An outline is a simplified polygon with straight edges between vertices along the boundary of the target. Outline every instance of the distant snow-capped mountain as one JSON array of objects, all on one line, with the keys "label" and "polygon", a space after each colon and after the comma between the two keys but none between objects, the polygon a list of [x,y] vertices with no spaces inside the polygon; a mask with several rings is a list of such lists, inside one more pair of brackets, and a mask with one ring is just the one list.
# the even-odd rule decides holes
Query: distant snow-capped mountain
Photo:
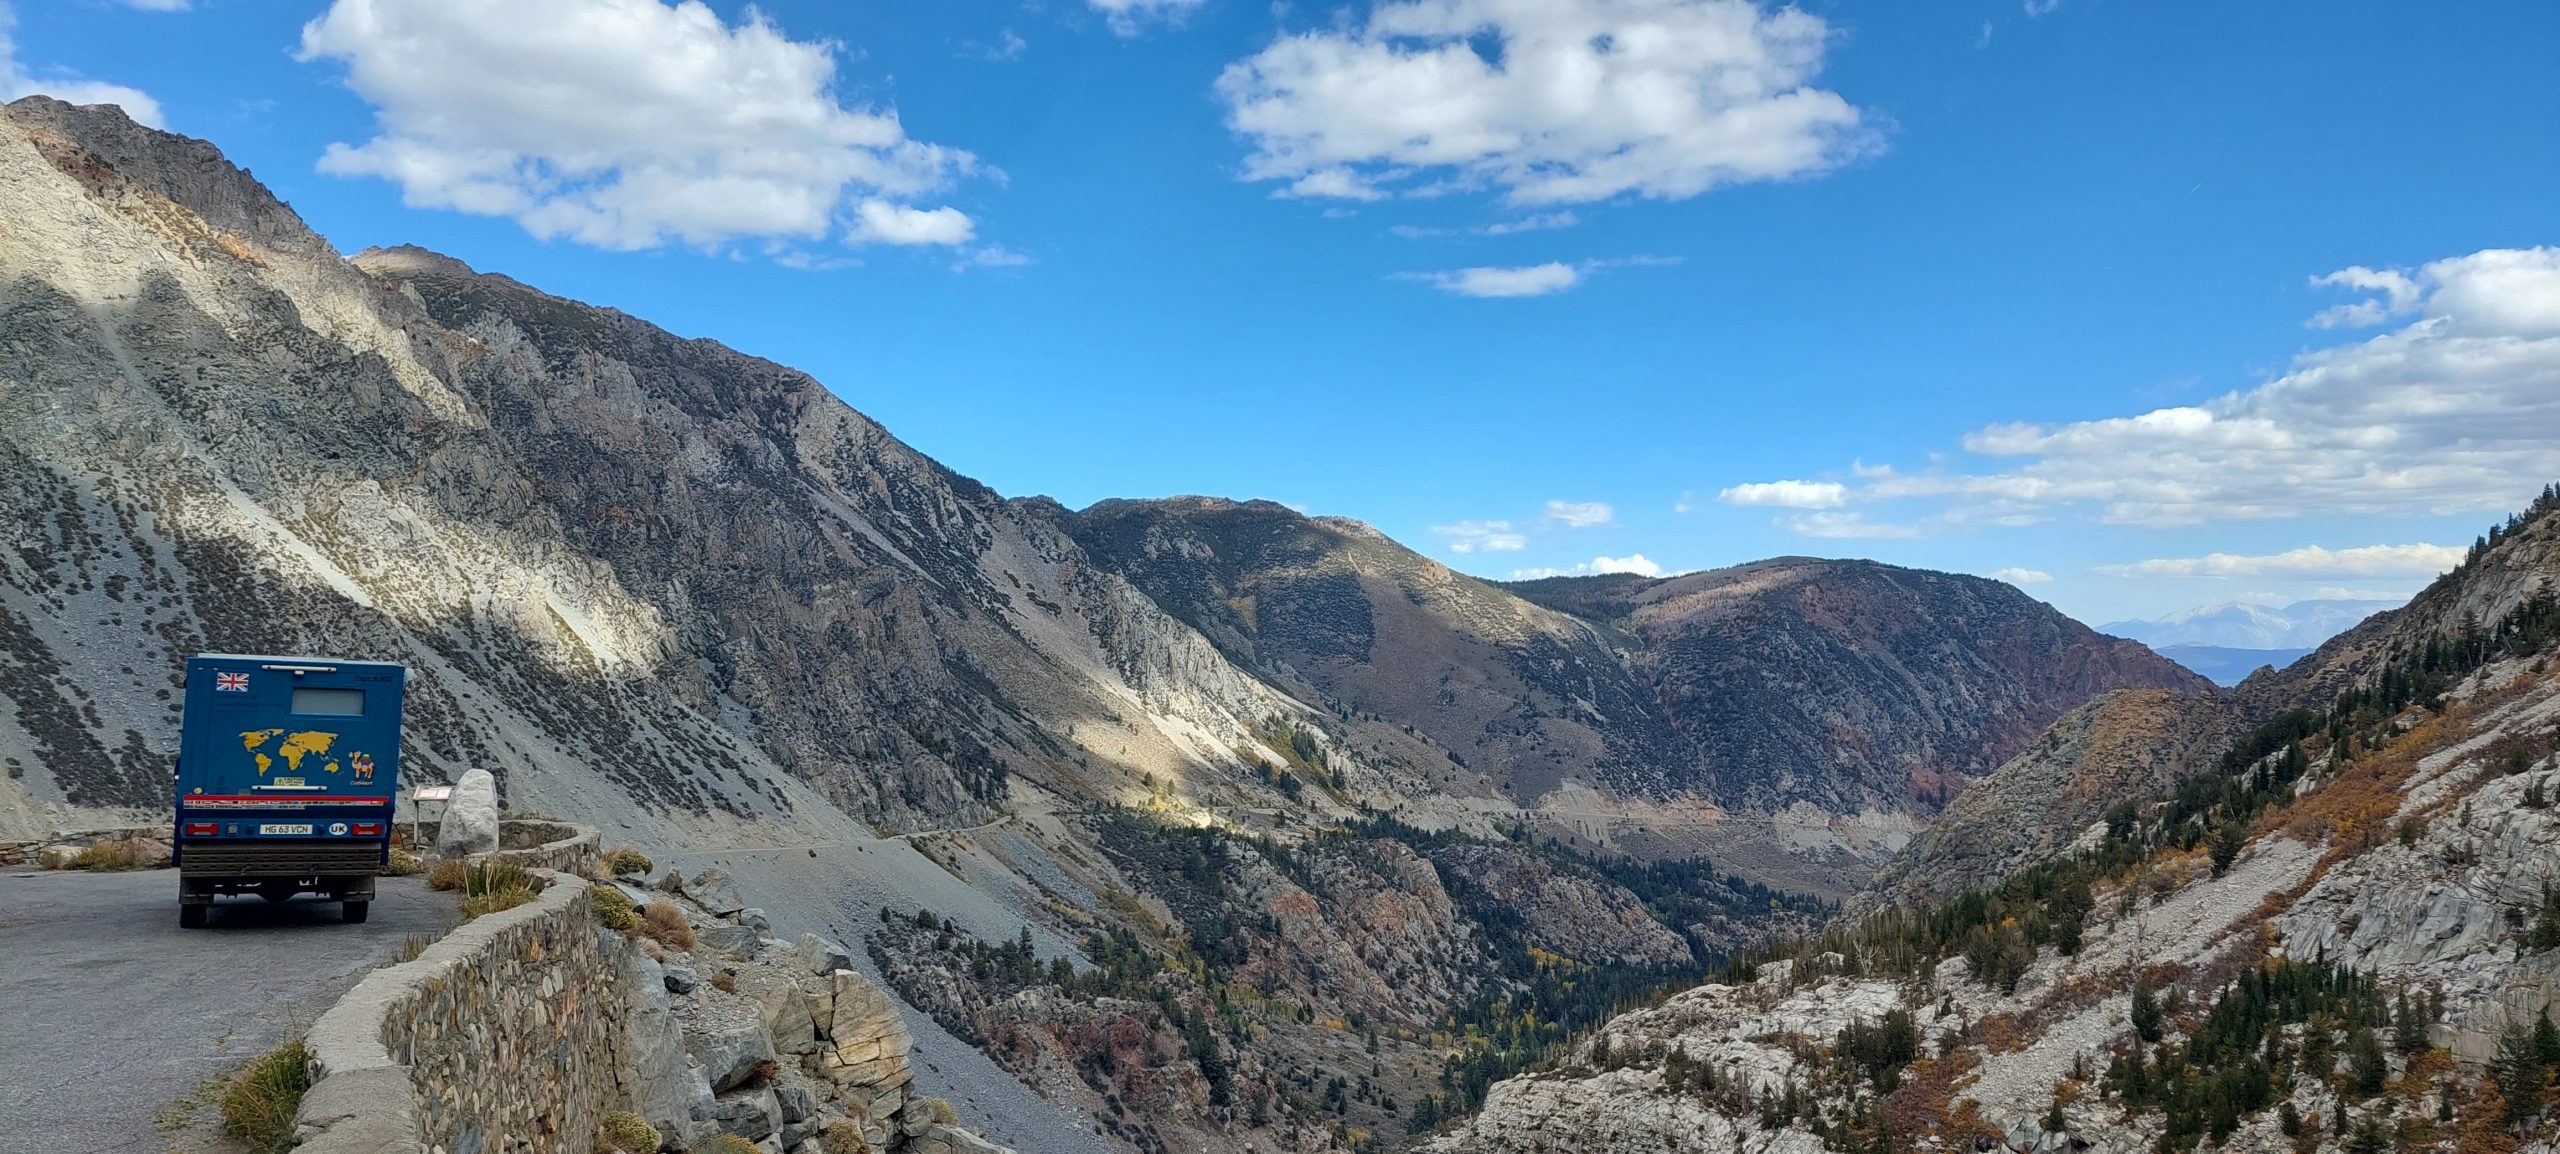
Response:
[{"label": "distant snow-capped mountain", "polygon": [[2277,607],[2241,602],[2201,606],[2146,620],[2123,620],[2100,625],[2101,632],[2137,640],[2157,648],[2172,646],[2209,646],[2240,649],[2268,650],[2313,648],[2375,613],[2399,606],[2400,600],[2319,599]]}]

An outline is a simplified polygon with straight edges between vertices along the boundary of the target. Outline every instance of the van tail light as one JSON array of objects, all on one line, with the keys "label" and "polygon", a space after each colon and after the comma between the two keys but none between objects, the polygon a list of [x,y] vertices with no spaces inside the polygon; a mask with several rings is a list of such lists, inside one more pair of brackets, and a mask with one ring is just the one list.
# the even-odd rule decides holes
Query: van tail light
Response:
[{"label": "van tail light", "polygon": [[364,837],[377,837],[381,835],[383,827],[380,822],[362,822],[353,824],[353,832],[355,836]]},{"label": "van tail light", "polygon": [[208,837],[218,835],[218,823],[212,822],[186,822],[184,828],[185,835],[192,837]]}]

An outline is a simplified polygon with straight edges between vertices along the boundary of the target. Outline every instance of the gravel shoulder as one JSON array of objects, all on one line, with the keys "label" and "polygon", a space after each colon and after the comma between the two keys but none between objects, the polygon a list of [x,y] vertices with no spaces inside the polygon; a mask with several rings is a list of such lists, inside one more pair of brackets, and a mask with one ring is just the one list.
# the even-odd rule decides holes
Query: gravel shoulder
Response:
[{"label": "gravel shoulder", "polygon": [[440,934],[460,919],[451,895],[428,892],[417,878],[383,878],[367,924],[342,925],[337,903],[304,898],[276,906],[255,898],[223,898],[205,930],[180,930],[174,870],[114,874],[59,872],[0,874],[0,1087],[0,1154],[86,1154],[167,1149],[171,1139],[154,1128],[154,1116],[212,1076],[272,1046],[309,1022],[367,972],[387,962],[409,934]]}]

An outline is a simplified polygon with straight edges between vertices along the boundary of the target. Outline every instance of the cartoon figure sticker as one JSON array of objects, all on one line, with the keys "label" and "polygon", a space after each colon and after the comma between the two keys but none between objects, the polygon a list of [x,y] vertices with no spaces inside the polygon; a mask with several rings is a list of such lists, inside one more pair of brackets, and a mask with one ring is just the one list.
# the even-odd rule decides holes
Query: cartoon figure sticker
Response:
[{"label": "cartoon figure sticker", "polygon": [[350,755],[348,763],[353,771],[353,781],[357,784],[371,784],[374,770],[374,761],[368,753],[356,752]]}]

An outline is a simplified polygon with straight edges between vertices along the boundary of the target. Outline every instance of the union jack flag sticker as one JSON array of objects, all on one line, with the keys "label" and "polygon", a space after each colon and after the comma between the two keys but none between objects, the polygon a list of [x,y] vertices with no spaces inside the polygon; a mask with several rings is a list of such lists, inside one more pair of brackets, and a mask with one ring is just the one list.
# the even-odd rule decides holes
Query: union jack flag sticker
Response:
[{"label": "union jack flag sticker", "polygon": [[244,673],[217,673],[215,687],[216,691],[247,692],[249,688],[249,676]]}]

